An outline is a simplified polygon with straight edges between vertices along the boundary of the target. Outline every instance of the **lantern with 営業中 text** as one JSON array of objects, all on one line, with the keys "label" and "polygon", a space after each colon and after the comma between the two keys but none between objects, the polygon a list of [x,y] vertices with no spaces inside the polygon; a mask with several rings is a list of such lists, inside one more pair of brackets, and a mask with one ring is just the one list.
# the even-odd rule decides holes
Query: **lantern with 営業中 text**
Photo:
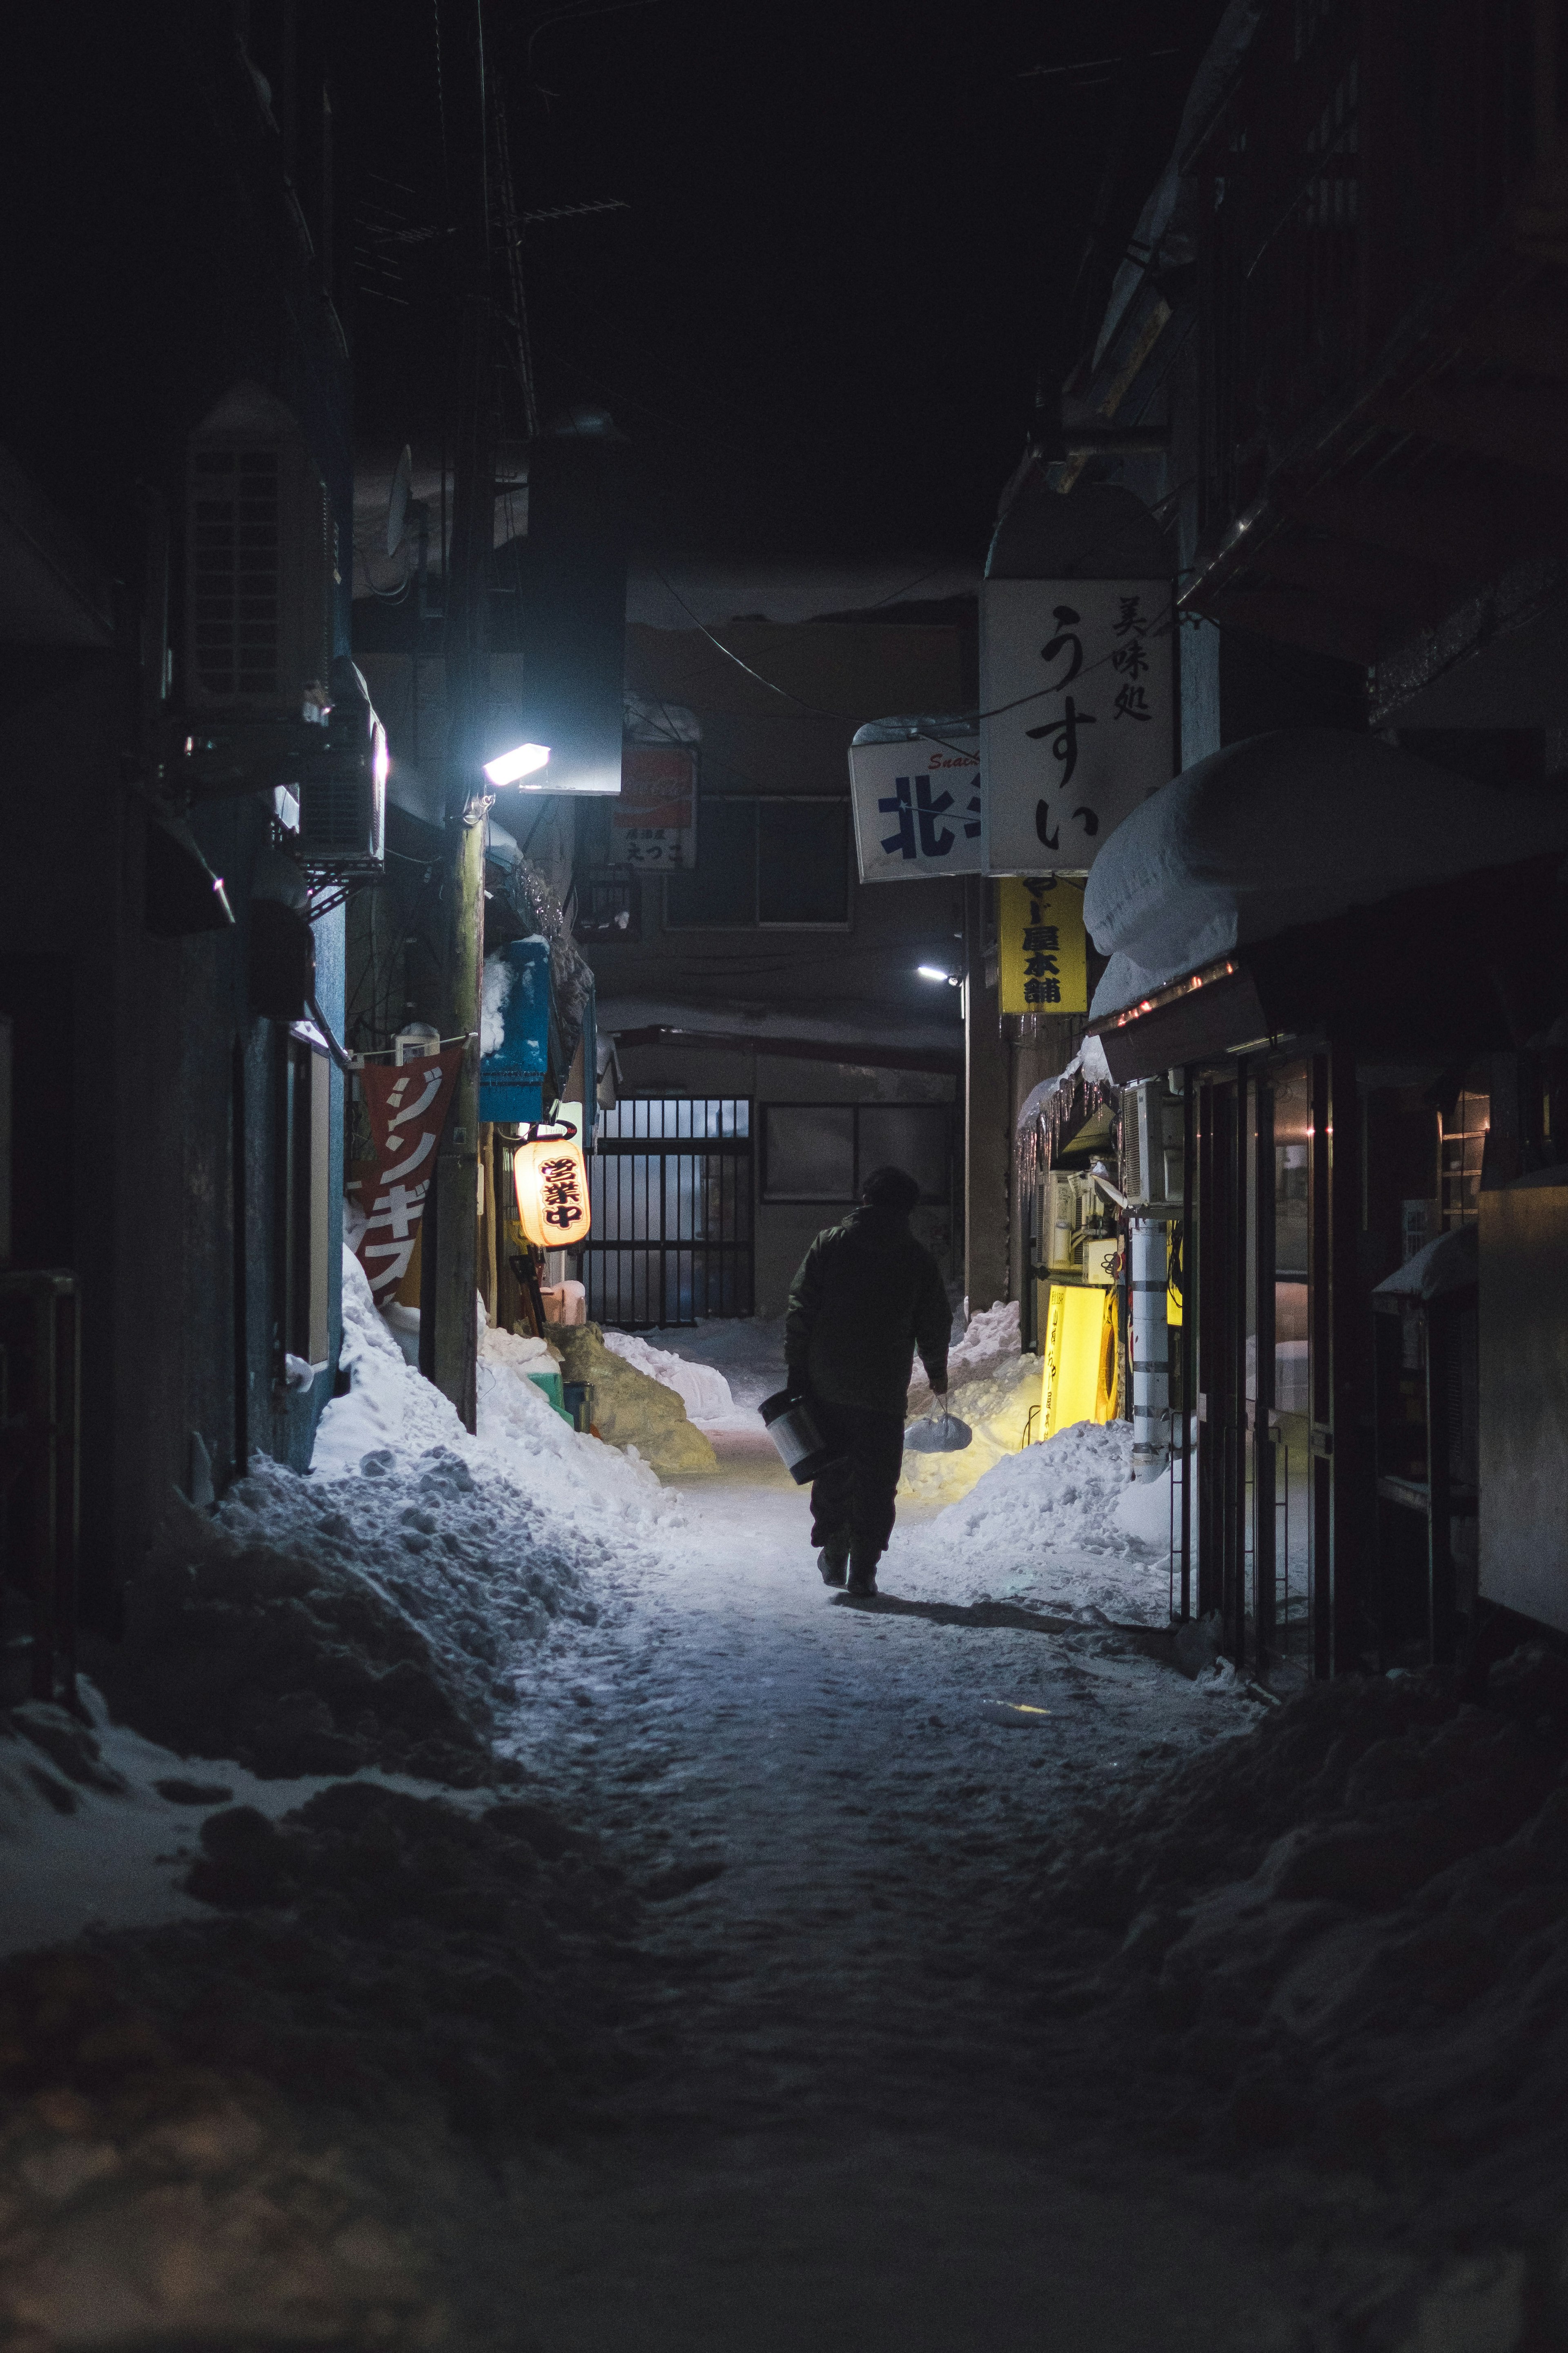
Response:
[{"label": "lantern with \u55b6\u696d\u4e2d text", "polygon": [[583,1111],[577,1104],[564,1104],[550,1125],[567,1132],[550,1140],[531,1139],[518,1146],[512,1164],[520,1224],[528,1241],[535,1248],[555,1250],[574,1247],[587,1237],[591,1223],[587,1174],[580,1139]]}]

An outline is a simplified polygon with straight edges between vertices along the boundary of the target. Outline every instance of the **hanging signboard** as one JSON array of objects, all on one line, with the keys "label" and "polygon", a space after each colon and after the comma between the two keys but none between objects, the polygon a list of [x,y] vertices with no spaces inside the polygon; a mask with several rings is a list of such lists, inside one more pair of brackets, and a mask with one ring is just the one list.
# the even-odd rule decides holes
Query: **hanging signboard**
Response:
[{"label": "hanging signboard", "polygon": [[623,746],[620,796],[612,813],[613,860],[617,865],[660,872],[689,871],[696,860],[697,750],[690,744],[676,743],[654,744],[628,741]]},{"label": "hanging signboard", "polygon": [[897,719],[872,723],[858,731],[848,752],[859,880],[864,883],[980,872],[983,798],[981,745],[973,722],[935,718],[924,721]]},{"label": "hanging signboard", "polygon": [[356,1250],[377,1303],[390,1301],[408,1267],[433,1175],[437,1151],[465,1050],[459,1045],[397,1067],[366,1063],[357,1074],[375,1153],[374,1181],[361,1186],[368,1218]]},{"label": "hanging signboard", "polygon": [[542,936],[512,941],[484,963],[482,988],[479,1116],[479,1122],[536,1122],[543,1116],[543,1087],[548,1072],[551,982],[549,944]]},{"label": "hanging signboard", "polygon": [[513,1177],[519,1220],[526,1240],[538,1249],[574,1248],[585,1239],[591,1227],[588,1177],[581,1141],[583,1106],[571,1102],[561,1104],[556,1123],[570,1133],[549,1140],[529,1140],[519,1146],[513,1159]]},{"label": "hanging signboard", "polygon": [[1046,878],[1005,878],[998,890],[999,1009],[1003,1014],[1086,1013],[1089,1008],[1083,881],[1057,876]]},{"label": "hanging signboard", "polygon": [[981,586],[981,684],[985,791],[982,870],[988,875],[1021,875],[1041,869],[1084,874],[1116,826],[1174,773],[1173,590],[1169,580],[985,580]]}]

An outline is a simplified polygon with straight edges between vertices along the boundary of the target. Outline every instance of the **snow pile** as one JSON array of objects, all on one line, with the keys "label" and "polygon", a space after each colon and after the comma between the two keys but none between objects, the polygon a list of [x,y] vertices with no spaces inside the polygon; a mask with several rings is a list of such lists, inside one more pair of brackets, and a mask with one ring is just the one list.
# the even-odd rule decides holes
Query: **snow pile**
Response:
[{"label": "snow pile", "polygon": [[[1100,1621],[1163,1625],[1169,1617],[1169,1573],[1163,1516],[1157,1549],[1123,1524],[1129,1499],[1157,1493],[1166,1499],[1148,1513],[1169,1513],[1164,1482],[1131,1488],[1131,1425],[1082,1423],[1057,1434],[1051,1440],[999,1456],[963,1496],[900,1540],[898,1567],[916,1567],[950,1598],[1019,1600],[1045,1611]],[[914,1458],[905,1455],[906,1485]]]},{"label": "snow pile", "polygon": [[505,2228],[494,2176],[500,2155],[559,2126],[564,2108],[603,2087],[622,2065],[613,2020],[626,2003],[625,1936],[636,1915],[626,1891],[595,1846],[540,1804],[506,1802],[479,1812],[353,1780],[319,1794],[278,1825],[247,1806],[208,1815],[188,1883],[195,1918],[14,1958],[0,1969],[0,2338],[8,2346],[353,2345],[405,2353],[443,2343],[490,2348],[515,2342],[516,2285],[499,2325],[473,2243]]},{"label": "snow pile", "polygon": [[[1016,1302],[998,1303],[972,1315],[962,1336],[950,1346],[948,1366],[950,1393],[972,1383],[1001,1375],[1020,1356],[1019,1307]],[[913,1364],[908,1411],[911,1415],[927,1413],[931,1404],[931,1392],[918,1356]],[[963,1419],[972,1419],[967,1402],[963,1409]]]},{"label": "snow pile", "polygon": [[323,1412],[311,1462],[314,1479],[354,1476],[373,1455],[378,1471],[391,1471],[394,1461],[440,1447],[454,1452],[479,1476],[500,1479],[572,1523],[601,1535],[607,1520],[645,1531],[679,1514],[679,1507],[643,1462],[571,1429],[528,1375],[539,1363],[535,1347],[507,1332],[484,1329],[479,1337],[477,1435],[470,1437],[447,1399],[408,1365],[372,1300],[362,1268],[344,1253],[342,1364],[352,1380],[348,1395],[331,1401]]},{"label": "snow pile", "polygon": [[[1048,1996],[1075,2014],[1101,2004],[1125,2094],[1164,2137],[1215,2157],[1281,2148],[1299,2161],[1409,2181],[1423,2176],[1463,2213],[1427,2214],[1434,2232],[1508,2217],[1511,2232],[1558,2232],[1568,2142],[1568,1661],[1529,1648],[1491,1668],[1481,1704],[1467,1704],[1451,1672],[1317,1683],[1238,1738],[1180,1767],[1134,1806],[1102,1808],[1048,1854],[1024,1947],[1053,1954]],[[1118,2094],[1101,2073],[1091,2094],[1113,2108]]]},{"label": "snow pile", "polygon": [[714,1367],[656,1347],[639,1336],[605,1328],[603,1335],[605,1346],[641,1373],[674,1390],[682,1400],[692,1422],[727,1421],[735,1416],[737,1409],[728,1381]]},{"label": "snow pile", "polygon": [[[1016,1352],[1000,1359],[989,1373],[967,1379],[951,1394],[952,1407],[973,1429],[973,1443],[962,1451],[945,1454],[904,1453],[900,1497],[918,1504],[951,1504],[970,1492],[984,1474],[1014,1457],[1023,1443],[1031,1409],[1039,1403],[1041,1364],[1034,1356],[1021,1356]],[[910,1420],[916,1420],[916,1392],[911,1391]],[[930,1411],[931,1399],[928,1388],[924,1411]]]},{"label": "snow pile", "polygon": [[592,1574],[679,1514],[645,1465],[570,1429],[511,1358],[519,1346],[508,1335],[485,1334],[479,1367],[479,1434],[470,1438],[447,1401],[409,1366],[376,1312],[358,1261],[344,1258],[344,1357],[351,1390],[326,1409],[308,1479],[260,1456],[210,1518],[177,1505],[160,1551],[129,1589],[126,1644],[105,1656],[100,1672],[111,1705],[140,1730],[183,1754],[235,1758],[263,1775],[355,1772],[368,1764],[464,1786],[504,1774],[489,1749],[495,1704],[514,1695],[509,1663],[563,1617],[593,1623]]},{"label": "snow pile", "polygon": [[1170,1465],[1156,1479],[1129,1482],[1112,1509],[1111,1517],[1119,1532],[1168,1558],[1173,1538],[1172,1503],[1173,1483]]},{"label": "snow pile", "polygon": [[495,1556],[499,1530],[465,1463],[447,1450],[434,1449],[400,1474],[390,1453],[354,1485],[306,1480],[262,1458],[210,1519],[187,1510],[171,1519],[162,1550],[128,1588],[125,1643],[104,1653],[99,1673],[112,1709],[140,1731],[181,1754],[235,1759],[263,1776],[353,1772],[370,1763],[462,1786],[495,1778],[488,1739],[506,1650],[540,1632],[564,1606],[586,1611],[574,1563],[518,1545],[505,1567]]},{"label": "snow pile", "polygon": [[697,1363],[717,1370],[726,1380],[733,1411],[743,1427],[760,1428],[753,1412],[763,1399],[784,1387],[784,1319],[715,1318],[703,1319],[694,1327],[670,1327],[643,1335],[644,1344],[655,1353],[668,1352],[684,1363]]}]

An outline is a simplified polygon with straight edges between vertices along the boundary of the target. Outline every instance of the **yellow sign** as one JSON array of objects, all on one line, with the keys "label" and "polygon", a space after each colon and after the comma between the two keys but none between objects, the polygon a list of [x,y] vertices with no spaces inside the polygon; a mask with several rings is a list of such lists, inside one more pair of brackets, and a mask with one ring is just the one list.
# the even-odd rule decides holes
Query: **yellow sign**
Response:
[{"label": "yellow sign", "polygon": [[1114,1294],[1098,1287],[1056,1284],[1051,1289],[1042,1384],[1043,1439],[1083,1420],[1104,1424],[1112,1418],[1116,1400],[1117,1335]]},{"label": "yellow sign", "polygon": [[1087,1012],[1089,1004],[1082,880],[1067,878],[1027,879],[1008,877],[999,882],[999,924],[1000,1010],[1003,1014]]}]

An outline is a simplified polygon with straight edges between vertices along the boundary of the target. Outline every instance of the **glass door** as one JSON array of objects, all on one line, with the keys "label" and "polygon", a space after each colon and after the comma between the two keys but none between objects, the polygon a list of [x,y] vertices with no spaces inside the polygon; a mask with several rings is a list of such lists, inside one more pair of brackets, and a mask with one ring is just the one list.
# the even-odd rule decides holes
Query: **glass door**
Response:
[{"label": "glass door", "polygon": [[1227,1653],[1263,1677],[1278,1670],[1321,1672],[1314,1562],[1321,1548],[1327,1471],[1318,1433],[1328,1409],[1314,1399],[1327,1379],[1318,1271],[1327,1266],[1326,1235],[1318,1231],[1326,1205],[1321,1056],[1269,1065],[1253,1061],[1199,1088],[1197,1127],[1198,1609],[1220,1611]]},{"label": "glass door", "polygon": [[1313,1096],[1311,1063],[1305,1059],[1278,1068],[1270,1074],[1273,1250],[1270,1274],[1274,1371],[1270,1429],[1274,1462],[1274,1533],[1272,1647],[1275,1657],[1310,1672],[1313,1662],[1311,1340]]}]

